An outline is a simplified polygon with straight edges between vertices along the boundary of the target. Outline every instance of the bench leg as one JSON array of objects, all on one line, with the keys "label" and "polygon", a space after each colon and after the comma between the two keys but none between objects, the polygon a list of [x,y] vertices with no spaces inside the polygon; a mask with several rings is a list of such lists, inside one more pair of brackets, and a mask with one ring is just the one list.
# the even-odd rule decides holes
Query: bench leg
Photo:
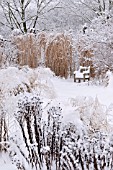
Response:
[{"label": "bench leg", "polygon": [[74,82],[76,82],[76,79],[74,74]]},{"label": "bench leg", "polygon": [[85,73],[83,76],[83,80],[85,83]]}]

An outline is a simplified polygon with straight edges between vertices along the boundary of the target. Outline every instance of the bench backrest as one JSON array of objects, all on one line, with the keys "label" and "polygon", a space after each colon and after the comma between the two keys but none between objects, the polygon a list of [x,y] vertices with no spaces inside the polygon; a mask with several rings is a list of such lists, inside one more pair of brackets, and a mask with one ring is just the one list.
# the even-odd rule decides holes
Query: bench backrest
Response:
[{"label": "bench backrest", "polygon": [[86,67],[80,66],[79,71],[80,72],[86,74],[84,73],[90,74],[90,66]]}]

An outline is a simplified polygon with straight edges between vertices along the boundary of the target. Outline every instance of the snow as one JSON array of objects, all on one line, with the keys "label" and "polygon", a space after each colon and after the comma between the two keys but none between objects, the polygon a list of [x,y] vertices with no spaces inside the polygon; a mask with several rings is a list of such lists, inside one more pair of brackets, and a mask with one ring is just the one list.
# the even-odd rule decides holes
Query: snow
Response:
[{"label": "snow", "polygon": [[79,71],[75,71],[74,74],[75,74],[77,78],[83,78],[84,77],[82,72],[81,74]]},{"label": "snow", "polygon": [[7,164],[3,163],[0,168],[2,170],[16,170],[14,166],[13,167],[11,163],[8,164],[6,163]]},{"label": "snow", "polygon": [[[94,101],[96,97],[98,98],[99,102],[107,107],[113,102],[112,88],[113,86],[113,77],[112,72],[108,71],[106,76],[110,77],[109,78],[109,82],[107,87],[94,85],[90,82],[87,82],[75,83],[73,79],[67,79],[59,78],[55,77],[54,73],[51,72],[49,68],[43,68],[39,67],[39,68],[33,70],[28,68],[29,67],[24,67],[24,68],[19,70],[19,69],[14,67],[10,67],[6,69],[2,69],[0,72],[0,87],[6,95],[8,91],[12,91],[18,87],[19,84],[21,86],[20,87],[24,89],[24,94],[27,90],[25,84],[26,84],[31,88],[31,92],[33,93],[37,93],[41,94],[41,97],[44,98],[45,108],[46,104],[50,102],[50,103],[54,105],[56,103],[60,103],[62,108],[63,108],[64,118],[64,122],[68,121],[69,122],[70,121],[81,124],[81,122],[79,122],[79,116],[76,112],[76,107],[73,107],[71,101],[75,99],[77,97],[92,97]],[[16,104],[18,100],[18,97],[14,96],[9,96],[8,100],[7,101],[7,110],[10,110],[10,112],[14,112],[12,111],[15,110]],[[11,104],[14,107],[10,107]]]},{"label": "snow", "polygon": [[41,93],[42,97],[44,94],[44,97],[49,96],[47,97],[53,98],[55,97],[55,93],[54,88],[51,82],[51,79],[54,75],[55,74],[51,72],[49,68],[39,68],[32,70],[26,66],[22,68],[10,67],[6,68],[8,69],[1,69],[0,72],[0,88],[3,92],[4,93],[17,93],[21,91],[22,93],[22,91],[26,92],[28,87],[30,91],[37,90],[37,93]]},{"label": "snow", "polygon": [[106,74],[107,77],[108,75],[109,80],[108,84],[108,88],[111,88],[112,91],[113,85],[113,76],[112,72],[108,70]]},{"label": "snow", "polygon": [[[69,122],[74,123],[78,129],[79,130],[83,128],[83,123],[80,119],[80,115],[78,112],[78,107],[73,105],[73,101],[74,101],[78,102],[78,100],[81,101],[81,104],[79,103],[78,104],[81,108],[84,103],[83,104],[83,100],[88,97],[87,108],[89,107],[89,111],[86,112],[87,117],[84,117],[84,121],[87,123],[89,120],[91,115],[87,115],[90,114],[93,112],[92,107],[90,107],[91,103],[93,103],[96,99],[96,97],[101,105],[102,105],[103,111],[99,111],[98,115],[99,114],[102,112],[103,112],[103,116],[106,120],[107,119],[110,126],[110,129],[108,130],[112,131],[111,126],[113,126],[113,107],[111,111],[109,111],[108,110],[108,109],[112,102],[113,104],[113,96],[112,89],[110,84],[106,87],[94,85],[92,85],[90,81],[89,83],[87,82],[77,83],[73,82],[73,79],[69,79],[67,80],[58,78],[54,78],[52,81],[53,85],[54,85],[57,96],[57,102],[58,100],[61,104],[62,102],[63,114],[63,120],[64,124],[68,123]],[[98,116],[98,122],[100,125],[100,127],[98,125],[97,128],[99,127],[99,128],[103,129],[105,126],[102,127],[101,124],[102,124],[100,119],[102,118],[100,114],[100,116],[97,115],[97,117],[95,115],[93,118],[96,124],[97,118]],[[82,116],[85,116],[85,110],[83,114]],[[107,115],[105,114],[109,114],[108,115],[108,118],[105,118]],[[106,113],[107,111],[109,112],[107,113]]]},{"label": "snow", "polygon": [[[76,78],[84,78],[84,74],[89,74],[90,72],[90,67],[91,66],[87,67],[80,66],[80,67],[78,71],[74,71],[74,73],[76,76]],[[86,78],[89,78],[89,75],[85,75]],[[82,68],[84,71],[81,72]]]},{"label": "snow", "polygon": [[[96,128],[103,128],[102,126],[107,116],[109,117],[108,120],[112,126],[113,124],[113,97],[112,93],[113,81],[113,75],[109,70],[107,73],[109,80],[107,87],[95,85],[91,82],[87,82],[75,83],[73,79],[64,79],[56,76],[47,68],[39,68],[32,70],[26,67],[22,69],[12,67],[7,69],[2,69],[0,73],[1,78],[0,81],[0,87],[6,95],[10,91],[18,87],[19,84],[25,91],[15,96],[13,94],[9,95],[7,99],[5,99],[7,107],[4,107],[9,115],[8,120],[10,127],[11,135],[17,135],[16,133],[18,126],[14,128],[12,124],[14,117],[13,112],[17,111],[16,110],[16,105],[18,100],[22,99],[25,94],[30,101],[33,95],[37,94],[37,92],[42,91],[44,93],[40,93],[43,100],[43,107],[44,111],[43,116],[43,120],[47,120],[46,110],[51,106],[55,106],[59,105],[62,109],[62,125],[66,125],[70,123],[74,124],[79,132],[86,126],[83,125],[89,126],[89,122],[92,117],[92,125]],[[2,154],[0,157],[0,170],[16,170],[14,166],[12,165],[10,160],[7,154]],[[27,92],[24,86],[25,82],[32,88],[30,93]],[[42,148],[42,152],[46,153],[50,150],[49,145]],[[108,109],[110,116],[105,114]],[[18,140],[20,136],[18,132]],[[82,107],[82,113],[80,111]],[[91,114],[93,110],[93,115]],[[102,112],[102,116],[100,115]],[[27,169],[30,170],[32,169]]]},{"label": "snow", "polygon": [[14,165],[12,165],[10,160],[7,154],[2,153],[2,155],[0,152],[0,170],[17,170]]},{"label": "snow", "polygon": [[64,79],[54,78],[52,81],[53,84],[56,90],[57,96],[59,101],[63,102],[67,102],[69,100],[67,99],[76,98],[78,96],[89,96],[93,97],[94,100],[97,96],[99,100],[102,104],[109,106],[113,101],[113,96],[112,89],[108,87],[112,87],[111,82],[110,83],[107,87],[100,86],[94,85],[91,84],[91,82],[87,83],[89,82],[75,83],[73,79],[66,80]]}]

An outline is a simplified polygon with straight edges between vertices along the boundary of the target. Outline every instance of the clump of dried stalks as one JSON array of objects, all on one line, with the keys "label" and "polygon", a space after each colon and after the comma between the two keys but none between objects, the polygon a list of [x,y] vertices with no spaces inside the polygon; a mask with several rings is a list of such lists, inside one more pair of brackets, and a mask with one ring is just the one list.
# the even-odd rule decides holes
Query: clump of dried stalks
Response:
[{"label": "clump of dried stalks", "polygon": [[35,35],[31,34],[27,34],[22,36],[18,36],[15,38],[15,42],[19,51],[18,57],[19,59],[19,65],[23,66],[24,65],[28,65],[33,68],[36,68],[38,64],[39,60],[37,45]]},{"label": "clump of dried stalks", "polygon": [[72,74],[72,42],[70,37],[66,35],[62,34],[54,35],[48,35],[44,33],[41,33],[36,36],[33,34],[29,34],[22,36],[17,36],[15,40],[17,47],[19,50],[19,65],[29,65],[29,67],[34,68],[35,68],[41,63],[45,64],[47,68],[48,67],[51,68],[52,72],[53,70],[57,76],[59,76],[67,78],[67,77],[71,72]]},{"label": "clump of dried stalks", "polygon": [[17,47],[18,51],[18,63],[20,66],[24,66],[27,65],[32,68],[37,68],[41,60],[42,53],[42,49],[45,50],[45,35],[43,34],[38,34],[37,36],[31,33],[28,34],[15,36],[14,35],[13,40]]},{"label": "clump of dried stalks", "polygon": [[[73,49],[72,45],[72,41],[69,35],[61,33],[56,35],[56,34],[50,35],[52,34],[47,34],[43,32],[40,33],[36,35],[32,33],[27,34],[23,35],[12,36],[11,40],[8,40],[8,46],[10,50],[10,54],[9,52],[7,56],[6,54],[6,58],[4,52],[7,47],[6,48],[5,44],[3,48],[1,43],[0,46],[1,50],[2,48],[2,52],[0,49],[0,66],[6,65],[9,66],[14,65],[15,63],[21,66],[27,65],[32,68],[37,68],[40,64],[44,64],[45,66],[50,68],[53,72],[54,71],[57,76],[65,77],[66,78],[70,75],[72,74],[72,62],[73,64],[72,57]],[[15,52],[14,54],[14,50],[15,48]],[[13,45],[14,47],[10,46]]]},{"label": "clump of dried stalks", "polygon": [[57,76],[61,76],[67,78],[67,76],[70,74],[68,73],[72,73],[72,43],[70,37],[67,37],[69,36],[62,34],[57,35],[56,37],[52,37],[52,41],[49,41],[48,44],[46,51],[46,61],[45,63],[47,67],[51,68],[52,72],[53,70]]}]

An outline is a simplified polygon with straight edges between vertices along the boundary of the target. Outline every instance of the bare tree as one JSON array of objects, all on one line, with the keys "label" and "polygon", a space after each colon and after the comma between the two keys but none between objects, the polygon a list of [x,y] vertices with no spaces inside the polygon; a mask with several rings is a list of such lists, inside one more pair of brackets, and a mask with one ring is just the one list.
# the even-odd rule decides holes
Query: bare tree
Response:
[{"label": "bare tree", "polygon": [[67,1],[63,2],[68,9],[68,13],[70,10],[71,15],[73,15],[77,18],[78,16],[78,20],[80,17],[83,21],[88,22],[90,23],[93,18],[96,17],[100,16],[104,14],[108,14],[109,12],[113,7],[113,0],[65,0]]},{"label": "bare tree", "polygon": [[0,24],[1,24],[10,28],[11,30],[18,29],[23,33],[27,33],[29,29],[30,31],[32,27],[33,30],[35,30],[38,22],[38,19],[41,17],[47,16],[46,15],[49,11],[53,10],[59,6],[60,0],[25,0],[2,0],[1,4],[0,4],[3,15],[3,18],[1,22],[0,20]]}]

